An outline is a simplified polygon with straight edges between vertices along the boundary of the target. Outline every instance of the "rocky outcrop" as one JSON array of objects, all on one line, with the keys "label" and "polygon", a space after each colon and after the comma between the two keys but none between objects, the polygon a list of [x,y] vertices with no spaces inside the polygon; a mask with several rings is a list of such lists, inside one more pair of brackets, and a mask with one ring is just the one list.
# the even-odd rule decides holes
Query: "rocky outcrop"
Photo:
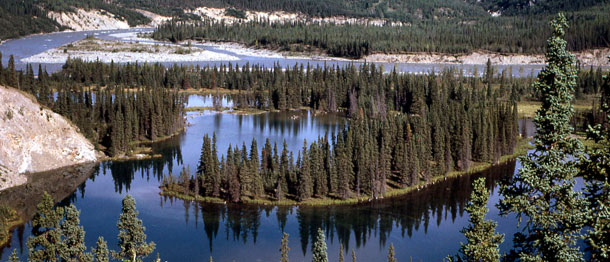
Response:
[{"label": "rocky outcrop", "polygon": [[125,29],[130,28],[129,24],[124,19],[104,10],[87,10],[75,8],[75,12],[54,12],[52,11],[48,12],[48,17],[54,20],[61,25],[72,29],[76,31],[93,30]]},{"label": "rocky outcrop", "polygon": [[27,183],[28,173],[41,172],[82,163],[93,162],[97,160],[97,154],[93,145],[79,131],[73,124],[61,116],[38,104],[34,98],[16,89],[0,86],[0,190]]}]

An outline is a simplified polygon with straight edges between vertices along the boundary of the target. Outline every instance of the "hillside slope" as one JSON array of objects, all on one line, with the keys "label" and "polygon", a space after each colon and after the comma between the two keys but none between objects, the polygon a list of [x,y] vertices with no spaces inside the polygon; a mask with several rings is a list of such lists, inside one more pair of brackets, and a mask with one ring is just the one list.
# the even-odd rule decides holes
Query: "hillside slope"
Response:
[{"label": "hillside slope", "polygon": [[43,107],[30,97],[15,89],[0,86],[0,190],[19,185],[27,182],[27,173],[41,172],[82,163],[97,161],[96,152],[93,145],[68,121],[61,116]]}]

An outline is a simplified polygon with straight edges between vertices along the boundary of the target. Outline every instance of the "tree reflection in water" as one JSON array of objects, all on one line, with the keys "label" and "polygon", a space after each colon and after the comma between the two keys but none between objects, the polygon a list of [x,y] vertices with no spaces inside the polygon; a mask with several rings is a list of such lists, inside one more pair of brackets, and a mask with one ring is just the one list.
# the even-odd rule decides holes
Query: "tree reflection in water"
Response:
[{"label": "tree reflection in water", "polygon": [[[372,236],[378,237],[380,246],[385,246],[391,232],[398,229],[402,237],[412,237],[414,231],[424,230],[426,234],[431,223],[438,225],[449,219],[453,222],[459,217],[463,216],[472,191],[472,181],[479,177],[486,176],[486,186],[492,192],[500,179],[510,179],[515,169],[516,161],[510,161],[479,173],[448,179],[407,194],[403,196],[353,205],[316,207],[262,206],[257,205],[196,203],[189,201],[184,201],[170,197],[162,197],[162,203],[184,202],[186,216],[193,207],[196,223],[202,222],[209,245],[210,253],[213,249],[213,242],[220,236],[227,240],[256,243],[261,216],[269,217],[275,214],[279,230],[284,231],[289,216],[296,214],[302,254],[307,255],[307,248],[316,235],[318,227],[324,230],[330,242],[339,241],[346,251],[350,250],[350,241],[353,236],[357,249],[364,247]],[[221,227],[225,228],[224,234],[218,232]]]}]

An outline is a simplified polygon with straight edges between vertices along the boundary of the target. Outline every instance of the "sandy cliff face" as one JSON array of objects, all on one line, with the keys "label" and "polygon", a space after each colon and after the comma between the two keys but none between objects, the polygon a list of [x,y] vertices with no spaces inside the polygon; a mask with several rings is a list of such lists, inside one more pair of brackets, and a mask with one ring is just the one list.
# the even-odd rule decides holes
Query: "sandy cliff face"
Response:
[{"label": "sandy cliff face", "polygon": [[96,161],[97,157],[94,147],[68,120],[50,110],[44,108],[29,96],[15,89],[0,86],[0,190],[19,185],[28,181],[25,173],[30,173],[46,171],[77,164]]},{"label": "sandy cliff face", "polygon": [[49,12],[48,17],[58,22],[60,25],[65,26],[77,31],[92,30],[126,29],[130,28],[129,24],[126,21],[119,17],[115,17],[112,13],[107,12],[103,10],[93,10],[75,9],[76,12]]}]

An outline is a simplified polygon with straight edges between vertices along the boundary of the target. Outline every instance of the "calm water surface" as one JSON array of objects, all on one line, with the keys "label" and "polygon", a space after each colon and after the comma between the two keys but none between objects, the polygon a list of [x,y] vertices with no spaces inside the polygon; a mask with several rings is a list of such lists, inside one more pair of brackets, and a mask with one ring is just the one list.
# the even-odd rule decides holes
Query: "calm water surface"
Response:
[{"label": "calm water surface", "polygon": [[[320,135],[336,132],[345,126],[345,119],[333,115],[314,116],[307,112],[277,113],[243,116],[226,113],[219,114],[208,111],[189,113],[187,117],[190,125],[183,134],[153,145],[154,151],[163,155],[160,159],[101,163],[82,175],[85,182],[79,182],[66,191],[65,198],[59,205],[74,203],[81,212],[81,223],[86,231],[86,245],[93,246],[99,236],[104,236],[112,250],[117,248],[116,224],[121,208],[121,199],[128,193],[134,197],[149,240],[157,243],[157,251],[166,261],[208,261],[210,254],[217,261],[279,261],[279,249],[282,232],[290,234],[290,261],[311,261],[311,243],[318,227],[326,230],[330,261],[337,261],[340,243],[344,245],[346,253],[355,250],[358,261],[381,261],[385,259],[390,242],[394,244],[399,261],[439,261],[458,250],[460,241],[466,240],[459,231],[468,223],[464,208],[469,199],[472,181],[479,176],[487,177],[488,187],[492,189],[489,217],[499,223],[498,231],[511,236],[516,226],[514,218],[499,217],[494,204],[498,202],[497,182],[510,177],[519,165],[513,161],[478,174],[444,181],[401,197],[356,205],[327,207],[276,207],[270,206],[199,204],[160,196],[158,187],[161,175],[170,171],[177,173],[184,164],[196,169],[204,134],[217,133],[219,153],[225,152],[229,145],[249,144],[254,137],[258,140],[259,151],[267,137],[271,143],[278,143],[278,151],[285,138],[289,150],[298,151],[302,146],[304,140],[313,141]],[[30,236],[32,228],[29,221],[23,226],[13,229],[10,244],[0,249],[2,260],[6,261],[12,249],[16,248],[23,259],[27,256],[25,241]],[[190,96],[189,106],[208,106],[211,102],[210,97]],[[501,249],[506,250],[512,245],[508,236]],[[0,201],[9,201],[10,197],[0,195]],[[28,209],[30,213],[35,209],[30,203]],[[147,260],[152,261],[154,255]]]}]

